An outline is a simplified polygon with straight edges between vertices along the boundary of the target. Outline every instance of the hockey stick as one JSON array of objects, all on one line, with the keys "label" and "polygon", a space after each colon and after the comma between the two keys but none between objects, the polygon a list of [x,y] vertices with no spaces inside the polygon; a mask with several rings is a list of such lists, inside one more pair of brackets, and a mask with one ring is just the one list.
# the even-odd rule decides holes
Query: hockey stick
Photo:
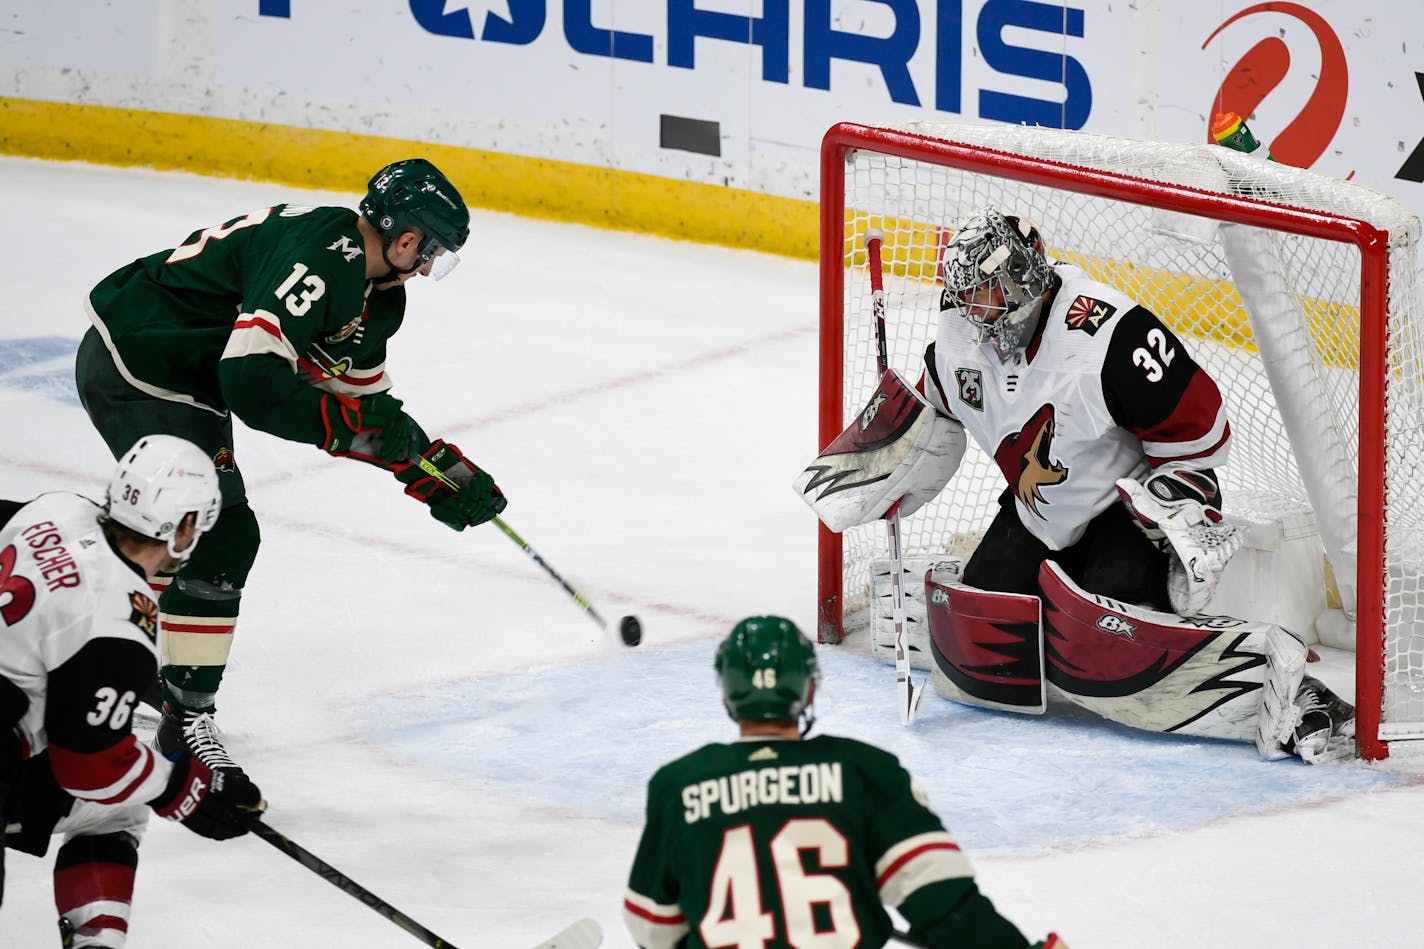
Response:
[{"label": "hockey stick", "polygon": [[[264,822],[257,815],[249,818],[248,825],[253,833],[308,869],[372,909],[427,945],[441,949],[458,949],[454,945],[427,929],[356,882]],[[602,944],[602,931],[596,921],[585,918],[576,921],[536,946],[532,949],[596,949]]]},{"label": "hockey stick", "polygon": [[[497,515],[492,521],[501,531],[513,541],[550,577],[557,582],[572,599],[578,605],[606,631],[611,630],[589,601],[558,573],[516,532]],[[636,616],[628,615],[620,619],[618,629],[619,640],[626,646],[633,647],[641,643],[641,625]]]},{"label": "hockey stick", "polygon": [[381,899],[370,891],[265,823],[257,815],[248,819],[248,825],[254,834],[311,871],[387,919],[428,946],[456,949],[453,945]]},{"label": "hockey stick", "polygon": [[[587,598],[577,590],[545,561],[515,530],[496,515],[491,521],[515,543],[551,578],[607,633],[612,634],[612,630]],[[625,646],[634,647],[640,644],[642,632],[640,622],[636,616],[628,615],[620,618],[617,631],[618,638]],[[458,494],[460,489],[459,485],[424,456],[417,456],[417,463],[421,469]]]},{"label": "hockey stick", "polygon": [[[911,675],[905,638],[906,619],[902,578],[902,550],[899,505],[898,500],[885,515],[891,563],[892,615],[896,664],[896,677],[902,725],[913,725],[925,682],[915,683]],[[884,236],[878,229],[867,231],[866,240],[872,296],[872,311],[875,323],[878,369],[882,377],[889,369],[881,250]]]}]

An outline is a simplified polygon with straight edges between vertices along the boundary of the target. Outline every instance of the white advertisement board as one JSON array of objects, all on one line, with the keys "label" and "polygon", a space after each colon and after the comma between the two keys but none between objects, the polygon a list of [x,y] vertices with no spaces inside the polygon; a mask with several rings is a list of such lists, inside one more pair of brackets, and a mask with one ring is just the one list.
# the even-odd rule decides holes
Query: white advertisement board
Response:
[{"label": "white advertisement board", "polygon": [[51,0],[12,12],[10,39],[0,46],[0,96],[189,114],[429,142],[727,186],[791,198],[815,199],[819,137],[835,121],[883,123],[917,120],[1029,123],[1164,140],[1203,141],[1213,112],[1225,108],[1251,115],[1252,128],[1281,161],[1360,181],[1419,209],[1424,203],[1424,38],[1414,0],[1281,2],[1124,0],[265,0],[110,2]]}]

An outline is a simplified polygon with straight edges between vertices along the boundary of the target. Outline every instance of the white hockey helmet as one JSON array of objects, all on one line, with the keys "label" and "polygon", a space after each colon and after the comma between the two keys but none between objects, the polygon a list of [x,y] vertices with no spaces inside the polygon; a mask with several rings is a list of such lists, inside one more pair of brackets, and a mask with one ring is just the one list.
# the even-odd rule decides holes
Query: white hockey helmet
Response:
[{"label": "white hockey helmet", "polygon": [[[940,310],[957,309],[978,330],[980,342],[991,342],[1002,361],[1027,344],[1036,325],[1044,294],[1053,286],[1054,274],[1046,258],[1041,235],[1033,225],[988,207],[965,220],[942,251],[941,270],[944,286]],[[1002,291],[1002,304],[970,303],[977,290],[996,287]]]},{"label": "white hockey helmet", "polygon": [[[211,460],[193,443],[174,436],[157,434],[143,437],[121,458],[110,481],[104,508],[110,519],[142,535],[166,542],[169,554],[176,559],[185,560],[194,550],[201,535],[216,523],[221,509],[221,493],[215,468]],[[181,554],[173,546],[180,523],[188,513],[194,513],[198,536]]]}]

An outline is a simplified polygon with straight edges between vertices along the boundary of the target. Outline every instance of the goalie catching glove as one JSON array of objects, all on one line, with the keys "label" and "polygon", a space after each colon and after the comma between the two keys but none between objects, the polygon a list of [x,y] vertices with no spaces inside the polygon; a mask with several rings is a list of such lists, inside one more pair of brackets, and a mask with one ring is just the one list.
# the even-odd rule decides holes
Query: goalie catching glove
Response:
[{"label": "goalie catching glove", "polygon": [[389,469],[408,458],[419,449],[413,442],[419,430],[409,415],[403,411],[401,400],[384,393],[357,398],[325,392],[320,403],[325,436],[321,447],[333,456],[354,458]]},{"label": "goalie catching glove", "polygon": [[1224,523],[1220,507],[1220,491],[1215,473],[1209,470],[1165,469],[1153,473],[1143,484],[1129,478],[1116,481],[1119,494],[1130,513],[1147,536],[1169,555],[1168,592],[1173,610],[1183,616],[1199,616],[1214,595],[1221,575],[1227,563],[1244,542],[1244,531],[1238,526]]},{"label": "goalie catching glove", "polygon": [[489,474],[467,461],[458,448],[438,438],[422,453],[394,466],[395,475],[405,486],[405,492],[429,506],[433,517],[457,531],[491,520],[505,509],[507,500]]},{"label": "goalie catching glove", "polygon": [[196,758],[184,754],[174,762],[172,773],[164,792],[148,803],[160,817],[180,822],[191,831],[209,839],[222,840],[240,836],[248,832],[248,819],[263,812],[267,806],[258,788],[243,772],[223,769],[215,772]]}]

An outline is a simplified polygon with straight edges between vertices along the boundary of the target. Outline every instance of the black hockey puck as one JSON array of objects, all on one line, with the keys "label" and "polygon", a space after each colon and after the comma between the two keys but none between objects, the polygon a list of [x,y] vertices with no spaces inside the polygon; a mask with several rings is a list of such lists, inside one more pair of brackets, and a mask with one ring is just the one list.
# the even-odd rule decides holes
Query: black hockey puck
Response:
[{"label": "black hockey puck", "polygon": [[640,644],[642,636],[641,624],[635,616],[629,615],[621,618],[619,625],[619,632],[622,642],[629,647],[635,647]]}]

